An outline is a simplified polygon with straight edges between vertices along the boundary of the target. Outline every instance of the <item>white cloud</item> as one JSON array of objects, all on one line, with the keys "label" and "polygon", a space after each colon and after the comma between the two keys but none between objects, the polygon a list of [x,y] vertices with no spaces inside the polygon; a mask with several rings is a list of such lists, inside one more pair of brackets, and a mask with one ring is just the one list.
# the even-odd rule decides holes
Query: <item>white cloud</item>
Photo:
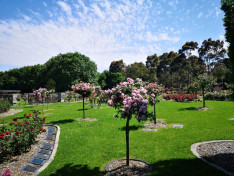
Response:
[{"label": "white cloud", "polygon": [[200,12],[197,17],[197,18],[201,18],[203,14],[203,12]]},{"label": "white cloud", "polygon": [[[30,17],[23,16],[23,20],[12,20],[0,21],[0,63],[7,65],[12,64],[18,66],[42,64],[52,57],[60,53],[73,52],[77,51],[91,58],[98,66],[99,71],[107,69],[112,61],[122,59],[128,64],[135,62],[145,62],[147,56],[154,53],[162,52],[162,46],[166,44],[160,42],[166,42],[169,44],[178,42],[181,39],[172,32],[167,31],[168,33],[157,30],[152,30],[150,26],[151,21],[150,16],[152,15],[149,9],[152,5],[149,1],[140,1],[136,2],[128,1],[120,3],[108,0],[102,1],[97,1],[88,5],[83,2],[87,1],[78,0],[72,7],[67,1],[58,1],[55,5],[54,9],[45,9],[45,11],[51,18],[47,19],[41,18],[40,23],[33,23],[39,16],[36,11],[31,11],[34,16],[33,20],[30,20]],[[62,11],[56,10],[58,7],[62,8]],[[152,20],[157,21],[155,16]]]},{"label": "white cloud", "polygon": [[67,4],[65,2],[59,1],[56,3],[61,6],[61,7],[67,14],[71,16],[72,10],[71,12],[71,7]]},{"label": "white cloud", "polygon": [[45,7],[48,5],[44,2],[42,2]]}]

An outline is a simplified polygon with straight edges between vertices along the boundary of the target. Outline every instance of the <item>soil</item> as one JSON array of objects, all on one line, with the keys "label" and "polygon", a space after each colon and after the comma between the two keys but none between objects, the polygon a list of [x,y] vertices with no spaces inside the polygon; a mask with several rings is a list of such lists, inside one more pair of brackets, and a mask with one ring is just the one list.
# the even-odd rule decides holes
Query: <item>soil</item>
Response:
[{"label": "soil", "polygon": [[160,128],[166,128],[167,126],[167,124],[161,122],[157,122],[155,125],[153,122],[148,122],[144,124],[145,127],[157,129]]},{"label": "soil", "polygon": [[197,147],[197,152],[205,159],[215,164],[233,174],[234,174],[234,141],[222,141],[220,142],[214,142],[202,144],[198,146]]},{"label": "soil", "polygon": [[107,173],[108,171],[110,175],[115,176],[141,176],[146,174],[147,173],[151,172],[152,169],[150,165],[142,161],[138,160],[130,159],[129,166],[126,166],[126,159],[121,159],[123,160],[116,160],[112,162],[105,168]]},{"label": "soil", "polygon": [[94,121],[98,121],[98,119],[90,118],[91,117],[87,117],[85,118],[78,118],[75,120],[80,121],[89,121],[93,122]]}]

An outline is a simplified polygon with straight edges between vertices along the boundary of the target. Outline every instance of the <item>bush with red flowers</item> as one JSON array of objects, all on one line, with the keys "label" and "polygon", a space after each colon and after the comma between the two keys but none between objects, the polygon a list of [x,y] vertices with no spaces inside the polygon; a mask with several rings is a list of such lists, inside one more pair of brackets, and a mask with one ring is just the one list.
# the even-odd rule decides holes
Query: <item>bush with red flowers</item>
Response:
[{"label": "bush with red flowers", "polygon": [[8,99],[4,99],[0,98],[0,113],[2,113],[6,112],[10,109],[11,105],[9,100]]},{"label": "bush with red flowers", "polygon": [[13,118],[14,122],[10,122],[8,127],[7,125],[1,127],[0,132],[0,158],[8,157],[20,154],[27,151],[29,149],[30,149],[31,145],[35,143],[35,139],[40,132],[44,132],[44,130],[42,126],[45,122],[45,118],[42,118],[38,116],[41,113],[38,111],[34,111],[33,114],[24,115],[25,119],[21,122],[19,122],[17,118]]},{"label": "bush with red flowers", "polygon": [[171,94],[169,95],[165,95],[162,97],[166,100],[173,100],[179,102],[194,101],[198,101],[200,100],[198,96],[195,94]]}]

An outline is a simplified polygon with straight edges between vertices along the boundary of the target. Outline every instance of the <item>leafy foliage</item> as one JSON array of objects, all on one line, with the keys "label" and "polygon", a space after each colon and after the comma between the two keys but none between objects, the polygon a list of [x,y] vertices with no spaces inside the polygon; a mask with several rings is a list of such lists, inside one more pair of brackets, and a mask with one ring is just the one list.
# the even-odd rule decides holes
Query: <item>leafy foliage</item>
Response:
[{"label": "leafy foliage", "polygon": [[0,113],[6,112],[10,109],[11,105],[8,99],[1,99],[0,97]]}]

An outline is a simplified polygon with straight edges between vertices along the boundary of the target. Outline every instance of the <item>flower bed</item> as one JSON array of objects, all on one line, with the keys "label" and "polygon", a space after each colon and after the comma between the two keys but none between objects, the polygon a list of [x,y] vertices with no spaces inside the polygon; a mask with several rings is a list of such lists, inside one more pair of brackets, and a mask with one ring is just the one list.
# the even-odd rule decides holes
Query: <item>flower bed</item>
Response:
[{"label": "flower bed", "polygon": [[231,93],[229,92],[223,92],[225,93],[219,92],[221,93],[217,92],[209,92],[205,94],[205,99],[207,100],[211,100],[226,101],[224,100],[228,101],[226,100],[231,100]]},{"label": "flower bed", "polygon": [[13,118],[13,122],[10,122],[9,126],[3,126],[0,130],[0,158],[10,157],[16,155],[20,154],[27,151],[35,141],[35,139],[40,132],[45,132],[45,129],[41,128],[45,121],[45,118],[42,118],[38,116],[41,113],[38,111],[33,111],[33,114],[26,114],[24,115],[26,119],[21,122],[19,122],[17,118]]},{"label": "flower bed", "polygon": [[10,108],[11,104],[10,104],[9,100],[5,99],[0,99],[0,113],[7,112]]},{"label": "flower bed", "polygon": [[198,96],[195,94],[172,94],[170,95],[165,95],[162,97],[166,100],[173,100],[179,102],[195,101],[199,101],[200,100]]}]

